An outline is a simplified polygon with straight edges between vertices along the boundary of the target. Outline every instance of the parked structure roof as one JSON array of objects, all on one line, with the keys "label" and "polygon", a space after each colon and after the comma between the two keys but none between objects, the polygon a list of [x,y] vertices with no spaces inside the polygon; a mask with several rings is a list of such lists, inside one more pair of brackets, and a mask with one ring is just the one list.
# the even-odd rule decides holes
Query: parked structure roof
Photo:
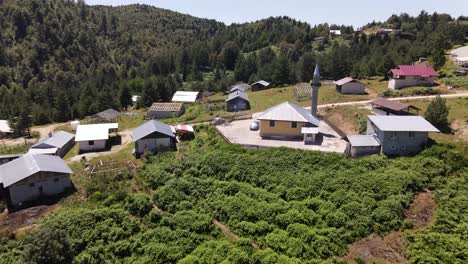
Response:
[{"label": "parked structure roof", "polygon": [[393,75],[400,76],[410,76],[429,77],[433,77],[438,76],[437,72],[431,66],[417,65],[400,65],[395,68],[397,69],[391,69],[390,71]]},{"label": "parked structure roof", "polygon": [[153,103],[148,112],[178,112],[182,109],[183,105],[183,103],[173,102],[162,102],[158,103]]},{"label": "parked structure roof", "polygon": [[118,123],[106,123],[104,124],[97,124],[83,125],[79,125],[77,128],[75,140],[77,142],[83,141],[98,140],[105,140],[109,139],[109,134],[111,129],[118,129]]},{"label": "parked structure roof", "polygon": [[388,109],[395,111],[399,111],[406,110],[410,108],[417,109],[419,110],[420,109],[416,107],[411,105],[401,103],[397,101],[393,101],[383,98],[376,98],[371,101],[370,104],[374,105]]},{"label": "parked structure roof", "polygon": [[7,133],[12,133],[13,131],[10,126],[8,120],[0,120],[0,132]]},{"label": "parked structure roof", "polygon": [[265,111],[258,119],[261,120],[271,120],[284,121],[301,122],[305,122],[310,123],[316,126],[319,126],[320,120],[314,116],[308,111],[302,107],[296,105],[289,102],[285,102],[281,104],[271,108]]},{"label": "parked structure roof", "polygon": [[229,94],[227,100],[226,98],[226,102],[227,102],[239,97],[247,101],[249,101],[249,97],[248,97],[247,93],[240,91],[242,90],[237,90],[233,92],[232,92]]},{"label": "parked structure roof", "polygon": [[156,132],[166,135],[170,137],[175,137],[175,135],[171,126],[167,124],[153,120],[151,120],[134,129],[132,133],[132,137],[134,141],[137,141],[147,136]]},{"label": "parked structure roof", "polygon": [[29,177],[39,172],[52,172],[68,174],[74,173],[70,169],[62,159],[56,156],[44,155],[36,155],[26,154],[21,157],[10,162],[0,166],[0,183],[3,183],[3,187],[7,187],[11,185]]},{"label": "parked structure roof", "polygon": [[107,109],[107,110],[100,112],[94,115],[93,117],[102,119],[107,120],[112,120],[120,116],[121,113],[119,111],[112,109]]},{"label": "parked structure roof", "polygon": [[376,138],[372,135],[351,135],[353,136],[348,136],[347,138],[351,145],[352,146],[365,147],[380,146],[380,144]]},{"label": "parked structure roof", "polygon": [[32,149],[36,148],[40,149],[49,148],[60,148],[64,147],[67,143],[74,139],[75,135],[64,131],[57,131],[50,136],[42,139],[31,147]]},{"label": "parked structure roof", "polygon": [[261,80],[256,82],[250,85],[252,86],[258,84],[259,84],[266,87],[270,85],[270,83],[263,80]]},{"label": "parked structure roof", "polygon": [[30,148],[27,153],[29,154],[38,155],[36,154],[51,155],[55,155],[57,153],[58,149],[59,148]]},{"label": "parked structure roof", "polygon": [[347,83],[352,82],[357,82],[361,83],[359,81],[352,79],[354,78],[348,77],[346,77],[337,81],[334,81],[334,85],[335,84],[339,86],[341,86]]},{"label": "parked structure roof", "polygon": [[196,102],[197,98],[198,98],[199,92],[193,91],[178,91],[173,95],[172,102],[181,102],[192,103]]},{"label": "parked structure roof", "polygon": [[237,84],[232,86],[231,87],[229,92],[231,93],[236,91],[239,90],[243,92],[246,92],[250,87],[249,85],[244,83],[239,83],[241,84]]},{"label": "parked structure roof", "polygon": [[436,128],[424,118],[420,116],[380,116],[372,115],[367,117],[373,124],[383,131],[397,131],[402,132],[400,131],[417,132],[441,132]]}]

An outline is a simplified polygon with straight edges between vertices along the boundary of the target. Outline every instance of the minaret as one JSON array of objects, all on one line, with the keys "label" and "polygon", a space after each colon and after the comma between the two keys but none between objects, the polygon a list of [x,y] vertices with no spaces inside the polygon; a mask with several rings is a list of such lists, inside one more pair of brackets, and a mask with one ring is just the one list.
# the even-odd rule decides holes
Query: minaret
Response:
[{"label": "minaret", "polygon": [[310,82],[311,84],[312,89],[311,106],[311,114],[316,117],[318,117],[317,112],[318,99],[318,95],[319,87],[321,86],[320,77],[319,65],[317,63],[314,71],[313,78],[314,79]]}]

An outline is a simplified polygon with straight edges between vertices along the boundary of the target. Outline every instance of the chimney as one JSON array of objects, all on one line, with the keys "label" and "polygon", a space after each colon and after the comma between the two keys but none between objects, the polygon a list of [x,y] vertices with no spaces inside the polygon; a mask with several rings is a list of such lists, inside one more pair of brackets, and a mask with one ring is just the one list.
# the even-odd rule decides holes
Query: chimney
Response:
[{"label": "chimney", "polygon": [[320,75],[319,66],[317,63],[314,71],[313,78],[314,79],[310,82],[311,84],[312,89],[311,106],[311,114],[316,117],[318,117],[317,112],[318,99],[318,95],[319,87],[321,86],[320,79]]},{"label": "chimney", "polygon": [[52,133],[50,131],[48,134],[49,139],[51,136],[52,138]]}]

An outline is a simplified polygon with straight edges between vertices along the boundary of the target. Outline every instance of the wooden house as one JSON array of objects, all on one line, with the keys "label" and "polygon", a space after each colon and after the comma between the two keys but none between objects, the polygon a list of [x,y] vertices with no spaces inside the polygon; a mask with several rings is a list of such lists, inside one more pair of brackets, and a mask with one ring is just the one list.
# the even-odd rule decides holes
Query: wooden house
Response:
[{"label": "wooden house", "polygon": [[138,158],[146,152],[158,153],[159,152],[175,150],[176,148],[176,136],[171,126],[154,120],[150,120],[144,124],[134,129],[132,133],[132,137],[135,144],[135,148],[134,152],[137,158]]},{"label": "wooden house", "polygon": [[162,102],[158,103],[153,103],[153,104],[150,108],[145,115],[146,118],[151,119],[160,119],[178,117],[182,115],[185,111],[185,107],[183,103],[174,102],[170,103],[165,103]]},{"label": "wooden house", "polygon": [[226,98],[227,110],[229,112],[236,112],[250,110],[250,102],[247,93],[241,91],[241,90],[237,90],[229,94],[227,100]]},{"label": "wooden house", "polygon": [[270,83],[263,80],[261,80],[259,81],[252,84],[251,83],[251,87],[252,91],[257,91],[267,89],[270,85]]}]

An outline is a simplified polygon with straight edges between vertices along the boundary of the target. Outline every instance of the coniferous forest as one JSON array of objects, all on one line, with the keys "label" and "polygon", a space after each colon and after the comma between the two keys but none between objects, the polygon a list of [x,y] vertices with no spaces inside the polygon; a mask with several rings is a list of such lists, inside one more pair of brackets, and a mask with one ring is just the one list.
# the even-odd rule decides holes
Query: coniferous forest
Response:
[{"label": "coniferous forest", "polygon": [[[118,7],[88,6],[83,1],[59,0],[7,0],[0,2],[0,117],[7,119],[31,115],[33,124],[43,124],[53,121],[65,121],[90,115],[108,108],[126,108],[129,103],[129,94],[143,95],[142,104],[147,106],[156,101],[171,99],[174,90],[187,89],[202,91],[224,91],[230,85],[239,81],[252,82],[261,79],[270,80],[276,86],[310,80],[314,63],[320,62],[324,79],[335,79],[350,75],[359,78],[378,75],[385,76],[388,69],[398,64],[411,63],[422,57],[429,57],[437,69],[446,58],[439,52],[456,44],[462,44],[468,32],[466,17],[453,18],[445,14],[429,14],[423,11],[416,18],[405,14],[391,16],[386,22],[371,22],[362,29],[379,26],[399,30],[399,34],[369,35],[356,33],[351,26],[322,24],[314,26],[286,17],[274,17],[252,23],[227,25],[212,20],[202,19],[144,5],[134,5]],[[329,36],[329,29],[340,29],[345,37],[338,42]],[[313,42],[318,37],[324,37],[323,41]]]}]

